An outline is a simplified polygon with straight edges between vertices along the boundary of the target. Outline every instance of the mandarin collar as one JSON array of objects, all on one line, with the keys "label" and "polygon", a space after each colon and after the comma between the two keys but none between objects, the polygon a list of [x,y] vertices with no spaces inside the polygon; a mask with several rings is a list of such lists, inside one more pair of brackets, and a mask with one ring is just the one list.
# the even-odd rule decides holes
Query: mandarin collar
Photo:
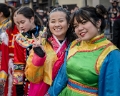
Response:
[{"label": "mandarin collar", "polygon": [[90,44],[93,44],[105,39],[104,34],[100,34],[102,35],[99,35],[93,38],[89,41],[82,41]]}]

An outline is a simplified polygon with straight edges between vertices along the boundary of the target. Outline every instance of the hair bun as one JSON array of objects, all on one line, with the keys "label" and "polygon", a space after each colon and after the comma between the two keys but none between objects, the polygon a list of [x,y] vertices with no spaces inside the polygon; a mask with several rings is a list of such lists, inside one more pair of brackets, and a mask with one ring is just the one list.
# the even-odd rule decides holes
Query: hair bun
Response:
[{"label": "hair bun", "polygon": [[102,5],[97,5],[96,8],[96,13],[103,17],[105,17],[103,16],[107,14],[107,9]]}]

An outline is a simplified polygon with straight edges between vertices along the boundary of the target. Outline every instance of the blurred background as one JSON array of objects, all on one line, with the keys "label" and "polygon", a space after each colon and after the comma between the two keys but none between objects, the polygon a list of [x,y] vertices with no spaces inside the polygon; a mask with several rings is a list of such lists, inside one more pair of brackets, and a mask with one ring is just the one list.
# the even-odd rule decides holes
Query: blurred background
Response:
[{"label": "blurred background", "polygon": [[74,8],[76,6],[80,7],[85,6],[96,6],[98,4],[103,4],[107,9],[110,5],[110,4],[109,0],[0,0],[0,3],[7,3],[8,4],[16,7],[21,6],[27,6],[31,7],[31,8],[35,6],[39,6],[40,8],[40,9],[44,10],[50,8],[52,6],[59,6],[57,5],[63,6],[68,8],[68,10],[70,10]]}]

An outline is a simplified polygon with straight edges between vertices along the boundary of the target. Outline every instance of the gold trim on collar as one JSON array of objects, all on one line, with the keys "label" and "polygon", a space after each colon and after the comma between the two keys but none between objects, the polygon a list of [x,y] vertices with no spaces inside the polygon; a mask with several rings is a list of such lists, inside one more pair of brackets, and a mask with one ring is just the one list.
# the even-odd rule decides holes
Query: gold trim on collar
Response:
[{"label": "gold trim on collar", "polygon": [[100,68],[104,60],[109,53],[113,50],[118,49],[118,48],[111,43],[112,44],[108,44],[108,45],[100,55],[97,60],[95,67],[96,73],[99,74],[100,70]]}]

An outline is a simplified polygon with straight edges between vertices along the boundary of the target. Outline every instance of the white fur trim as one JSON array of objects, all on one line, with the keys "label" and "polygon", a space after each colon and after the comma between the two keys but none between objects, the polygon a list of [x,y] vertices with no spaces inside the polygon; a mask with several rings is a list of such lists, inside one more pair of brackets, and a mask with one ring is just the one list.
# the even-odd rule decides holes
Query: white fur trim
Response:
[{"label": "white fur trim", "polygon": [[6,32],[2,32],[1,35],[1,39],[4,44],[8,45],[8,40],[9,40],[8,36]]},{"label": "white fur trim", "polygon": [[9,65],[8,63],[9,68],[8,69],[8,75],[9,73],[8,77],[9,75],[8,80],[8,95],[6,96],[12,96],[12,89],[13,81],[13,77],[11,71],[11,69],[13,73],[13,60],[11,59],[9,59]]},{"label": "white fur trim", "polygon": [[13,34],[12,42],[11,46],[14,46],[14,42],[16,37],[18,34],[14,35]]}]

